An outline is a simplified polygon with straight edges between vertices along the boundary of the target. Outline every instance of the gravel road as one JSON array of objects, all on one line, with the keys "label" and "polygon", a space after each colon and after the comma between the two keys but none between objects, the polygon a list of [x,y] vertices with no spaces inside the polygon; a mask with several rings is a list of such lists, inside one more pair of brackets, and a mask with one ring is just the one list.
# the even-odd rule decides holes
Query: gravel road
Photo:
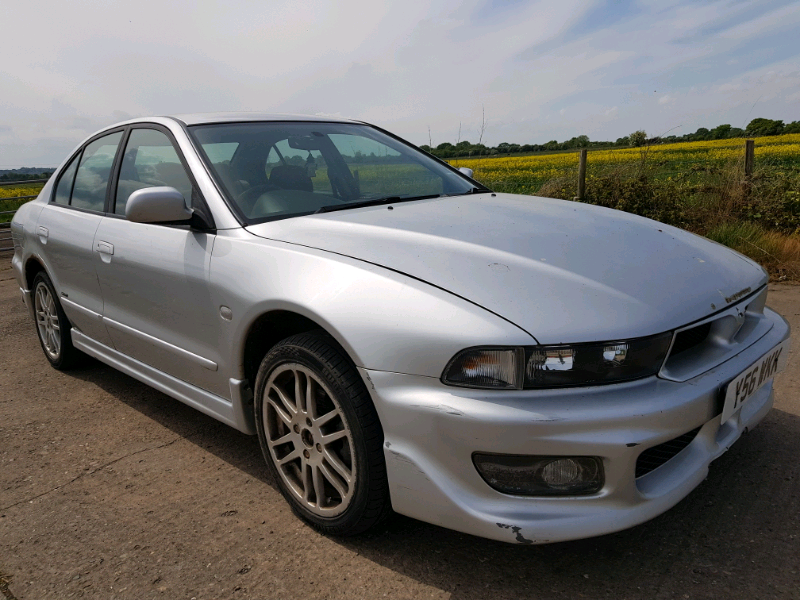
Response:
[{"label": "gravel road", "polygon": [[[96,361],[78,371],[62,374],[48,367],[5,258],[0,272],[0,598],[26,600],[81,598],[116,599],[431,598],[604,598],[623,599],[698,598],[743,599],[800,598],[800,358],[793,352],[787,371],[778,377],[776,406],[761,425],[744,437],[713,465],[708,479],[686,499],[662,516],[628,531],[583,541],[541,546],[515,546],[474,538],[396,515],[376,531],[355,539],[324,538],[295,519],[267,474],[255,438],[247,437]],[[800,286],[774,285],[768,303],[791,320],[794,330],[800,332]]]}]

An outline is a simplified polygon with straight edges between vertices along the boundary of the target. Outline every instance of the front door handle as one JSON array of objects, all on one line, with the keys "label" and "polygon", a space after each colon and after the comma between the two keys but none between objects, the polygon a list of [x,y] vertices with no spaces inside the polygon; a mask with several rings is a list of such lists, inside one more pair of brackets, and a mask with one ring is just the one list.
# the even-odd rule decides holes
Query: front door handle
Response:
[{"label": "front door handle", "polygon": [[114,246],[108,242],[102,241],[98,241],[96,247],[97,251],[102,254],[113,255],[114,253]]}]

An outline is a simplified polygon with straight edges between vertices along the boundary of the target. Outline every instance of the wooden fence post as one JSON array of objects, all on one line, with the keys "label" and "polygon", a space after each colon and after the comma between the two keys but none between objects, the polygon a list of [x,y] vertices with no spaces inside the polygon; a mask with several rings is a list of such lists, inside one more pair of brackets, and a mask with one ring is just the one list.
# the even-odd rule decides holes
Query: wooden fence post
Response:
[{"label": "wooden fence post", "polygon": [[752,173],[754,162],[754,140],[748,138],[745,142],[744,180],[742,183],[742,191],[744,199],[748,198],[750,193]]},{"label": "wooden fence post", "polygon": [[751,177],[754,163],[754,140],[748,139],[745,146],[745,162],[744,167],[745,173],[745,177],[748,181]]},{"label": "wooden fence post", "polygon": [[576,201],[583,201],[585,198],[586,176],[587,154],[587,149],[580,149],[579,163],[578,184],[578,194],[575,198]]}]

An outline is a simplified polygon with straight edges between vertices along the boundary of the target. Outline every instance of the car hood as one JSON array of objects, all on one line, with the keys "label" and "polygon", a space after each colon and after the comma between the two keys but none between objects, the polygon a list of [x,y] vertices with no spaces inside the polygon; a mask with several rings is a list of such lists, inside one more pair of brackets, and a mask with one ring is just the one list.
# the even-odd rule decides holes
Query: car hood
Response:
[{"label": "car hood", "polygon": [[489,310],[521,327],[543,344],[612,340],[656,334],[693,322],[719,310],[767,283],[766,272],[751,260],[723,246],[676,228],[623,212],[575,202],[509,194],[478,194],[393,204],[392,208],[377,206],[274,221],[247,227],[255,235],[341,254],[398,271],[451,292]]}]

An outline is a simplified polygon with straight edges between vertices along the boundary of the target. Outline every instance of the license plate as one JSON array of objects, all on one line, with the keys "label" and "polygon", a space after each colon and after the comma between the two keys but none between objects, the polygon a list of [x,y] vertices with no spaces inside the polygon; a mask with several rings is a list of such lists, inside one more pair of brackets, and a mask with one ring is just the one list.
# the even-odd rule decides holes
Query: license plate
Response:
[{"label": "license plate", "polygon": [[764,355],[728,384],[726,392],[724,405],[720,421],[724,423],[744,405],[762,386],[773,378],[776,374],[784,369],[788,360],[790,340],[787,339]]}]

